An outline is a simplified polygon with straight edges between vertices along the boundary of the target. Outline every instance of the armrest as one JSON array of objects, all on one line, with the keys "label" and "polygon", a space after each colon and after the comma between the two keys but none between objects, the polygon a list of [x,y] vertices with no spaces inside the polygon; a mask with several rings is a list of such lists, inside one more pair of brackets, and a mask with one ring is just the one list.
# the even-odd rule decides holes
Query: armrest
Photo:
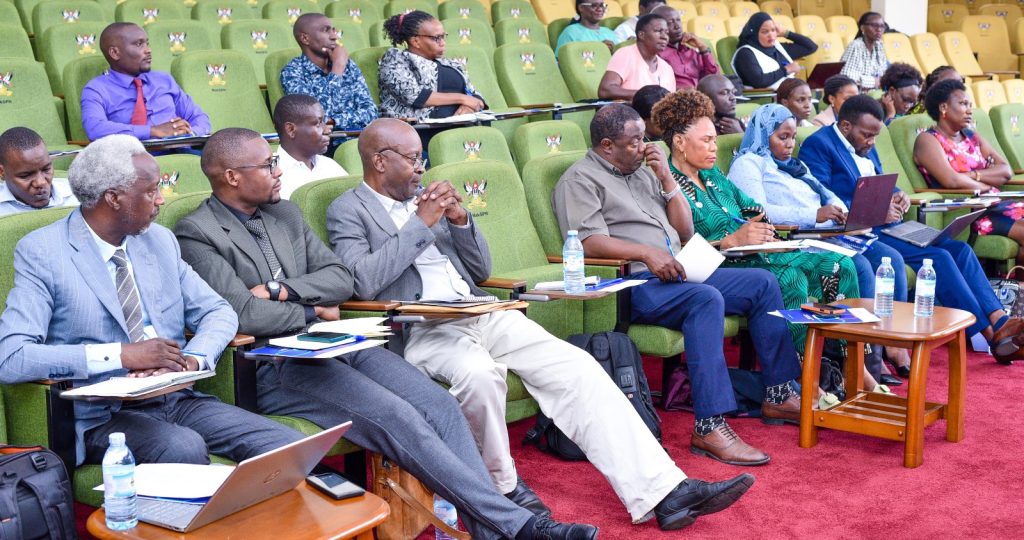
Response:
[{"label": "armrest", "polygon": [[939,194],[946,194],[969,195],[974,195],[975,190],[965,189],[948,189],[942,188],[936,189],[932,188],[928,188],[924,191]]},{"label": "armrest", "polygon": [[[1012,179],[1008,181],[1003,185],[1024,185],[1024,179]],[[1013,170],[1013,174],[1024,174],[1024,169],[1017,169]]]},{"label": "armrest", "polygon": [[360,301],[350,300],[343,303],[339,306],[341,310],[356,311],[365,311],[382,312],[391,310],[401,305],[401,303],[397,301]]},{"label": "armrest", "polygon": [[250,335],[242,334],[236,334],[232,340],[228,344],[229,347],[238,347],[251,344],[255,342],[255,337]]},{"label": "armrest", "polygon": [[75,140],[69,140],[68,143],[70,145],[74,145],[78,146],[85,147],[89,145],[89,141]]},{"label": "armrest", "polygon": [[795,225],[788,224],[784,224],[780,225],[773,224],[774,229],[778,231],[788,232],[789,231],[796,231],[799,227]]},{"label": "armrest", "polygon": [[[584,265],[621,267],[631,262],[623,259],[591,258],[584,258]],[[556,263],[560,264],[563,262],[563,258],[559,256],[547,256],[548,263]]]},{"label": "armrest", "polygon": [[526,280],[498,278],[490,277],[483,281],[476,284],[480,287],[487,287],[512,290],[517,289],[523,289],[528,285]]}]

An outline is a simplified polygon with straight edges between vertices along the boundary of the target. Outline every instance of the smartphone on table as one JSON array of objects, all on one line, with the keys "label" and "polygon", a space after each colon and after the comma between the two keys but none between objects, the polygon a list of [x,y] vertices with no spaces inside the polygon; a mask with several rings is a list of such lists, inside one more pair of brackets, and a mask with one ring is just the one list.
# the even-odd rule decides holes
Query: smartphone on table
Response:
[{"label": "smartphone on table", "polygon": [[838,316],[846,312],[844,308],[822,303],[809,303],[801,305],[801,309],[820,315],[829,316]]},{"label": "smartphone on table", "polygon": [[345,333],[327,332],[310,332],[296,336],[298,340],[325,343],[338,343],[355,337],[354,335]]},{"label": "smartphone on table", "polygon": [[341,500],[362,495],[366,491],[357,485],[338,474],[333,472],[327,473],[308,475],[306,481],[311,485],[334,499]]}]

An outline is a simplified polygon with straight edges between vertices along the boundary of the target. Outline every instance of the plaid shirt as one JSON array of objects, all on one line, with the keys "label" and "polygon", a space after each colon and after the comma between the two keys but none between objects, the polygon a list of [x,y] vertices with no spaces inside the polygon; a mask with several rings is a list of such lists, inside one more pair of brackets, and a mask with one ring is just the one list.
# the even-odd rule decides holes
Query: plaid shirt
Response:
[{"label": "plaid shirt", "polygon": [[876,84],[876,79],[880,77],[889,66],[881,40],[875,42],[873,52],[868,50],[862,38],[858,38],[851,42],[841,57],[841,61],[846,62],[841,73],[857,81],[862,87],[873,88]]},{"label": "plaid shirt", "polygon": [[280,76],[282,85],[286,94],[303,94],[317,97],[325,112],[325,117],[335,121],[335,129],[348,130],[360,130],[378,117],[378,109],[370,94],[362,73],[358,66],[350,58],[342,75],[325,72],[304,55],[300,55],[289,62],[283,69]]}]

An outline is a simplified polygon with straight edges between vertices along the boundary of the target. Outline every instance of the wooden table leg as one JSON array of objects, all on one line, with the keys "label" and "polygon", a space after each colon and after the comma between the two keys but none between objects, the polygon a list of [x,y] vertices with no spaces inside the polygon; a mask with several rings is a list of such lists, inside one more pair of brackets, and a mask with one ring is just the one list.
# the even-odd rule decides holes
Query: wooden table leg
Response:
[{"label": "wooden table leg", "polygon": [[946,437],[947,441],[958,442],[962,440],[964,436],[965,381],[966,377],[966,339],[964,331],[960,331],[955,339],[948,344],[949,366],[949,376],[948,399],[945,417],[947,429]]},{"label": "wooden table leg", "polygon": [[845,365],[845,376],[846,382],[845,386],[846,394],[846,399],[851,399],[857,396],[858,393],[864,389],[864,344],[860,342],[855,342],[848,340],[847,345],[848,356]]},{"label": "wooden table leg", "polygon": [[799,446],[803,448],[809,448],[817,445],[817,428],[814,424],[813,417],[813,408],[816,404],[819,384],[820,366],[823,344],[823,338],[813,325],[808,328],[807,333],[801,383],[802,388],[801,399],[801,416]]},{"label": "wooden table leg", "polygon": [[904,466],[908,468],[915,468],[921,465],[923,461],[924,431],[924,410],[928,363],[928,350],[924,342],[915,342],[912,353],[911,364],[911,373],[908,383],[907,414],[906,421]]}]

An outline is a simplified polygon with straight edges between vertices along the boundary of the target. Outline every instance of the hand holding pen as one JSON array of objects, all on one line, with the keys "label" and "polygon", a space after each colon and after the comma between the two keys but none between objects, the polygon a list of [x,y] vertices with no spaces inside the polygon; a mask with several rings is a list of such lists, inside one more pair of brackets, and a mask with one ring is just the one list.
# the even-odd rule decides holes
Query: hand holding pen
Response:
[{"label": "hand holding pen", "polygon": [[777,241],[774,227],[769,223],[762,221],[764,217],[763,212],[748,220],[744,220],[738,217],[733,216],[732,220],[743,225],[731,234],[723,238],[721,247],[724,249],[738,246],[753,245]]}]

